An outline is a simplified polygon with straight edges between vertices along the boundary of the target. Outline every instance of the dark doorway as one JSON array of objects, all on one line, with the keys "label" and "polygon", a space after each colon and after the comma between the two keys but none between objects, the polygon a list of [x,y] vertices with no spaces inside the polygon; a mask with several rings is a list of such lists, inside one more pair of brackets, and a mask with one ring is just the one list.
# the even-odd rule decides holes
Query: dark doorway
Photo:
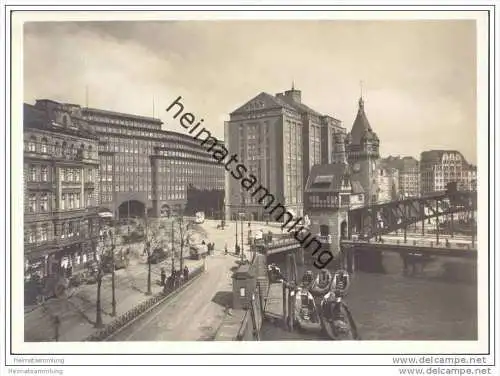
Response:
[{"label": "dark doorway", "polygon": [[329,234],[329,229],[328,225],[320,225],[320,236],[328,236]]},{"label": "dark doorway", "polygon": [[342,221],[340,225],[340,235],[341,239],[347,239],[348,237],[348,228],[347,223],[346,221]]},{"label": "dark doorway", "polygon": [[133,200],[129,200],[131,201],[126,201],[121,204],[118,209],[119,213],[119,219],[128,218],[138,217],[143,218],[145,215],[145,204],[139,201]]}]

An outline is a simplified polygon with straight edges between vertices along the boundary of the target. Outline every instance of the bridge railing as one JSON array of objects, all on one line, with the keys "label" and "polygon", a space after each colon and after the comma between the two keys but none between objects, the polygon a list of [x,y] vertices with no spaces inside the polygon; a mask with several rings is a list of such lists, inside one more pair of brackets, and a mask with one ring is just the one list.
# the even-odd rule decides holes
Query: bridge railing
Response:
[{"label": "bridge railing", "polygon": [[473,248],[472,242],[465,240],[451,240],[447,238],[439,241],[426,239],[407,239],[406,243],[404,240],[405,239],[383,238],[380,240],[371,239],[370,241],[366,240],[353,239],[349,242],[363,243],[386,244],[400,245],[415,246],[437,248],[456,248],[469,249]]}]

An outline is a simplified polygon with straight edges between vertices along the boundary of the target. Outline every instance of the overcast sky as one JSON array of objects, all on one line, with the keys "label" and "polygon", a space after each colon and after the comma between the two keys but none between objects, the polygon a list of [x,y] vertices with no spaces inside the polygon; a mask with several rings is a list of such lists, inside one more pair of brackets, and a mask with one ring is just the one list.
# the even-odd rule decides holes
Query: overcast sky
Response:
[{"label": "overcast sky", "polygon": [[293,79],[296,88],[302,90],[302,101],[312,108],[341,120],[349,131],[356,115],[361,79],[363,83],[366,113],[373,128],[381,139],[381,155],[410,155],[419,157],[421,151],[432,149],[458,149],[471,163],[476,163],[476,58],[475,25],[473,21],[232,21],[180,21],[172,22],[29,23],[25,25],[24,54],[24,100],[30,104],[40,97],[85,105],[85,87],[88,86],[88,106],[148,116],[153,116],[153,97],[156,116],[165,122],[164,129],[185,132],[164,110],[179,95],[183,95],[185,107],[198,118],[205,118],[205,127],[218,137],[223,138],[223,124],[229,113],[263,91],[273,94],[289,89]]}]

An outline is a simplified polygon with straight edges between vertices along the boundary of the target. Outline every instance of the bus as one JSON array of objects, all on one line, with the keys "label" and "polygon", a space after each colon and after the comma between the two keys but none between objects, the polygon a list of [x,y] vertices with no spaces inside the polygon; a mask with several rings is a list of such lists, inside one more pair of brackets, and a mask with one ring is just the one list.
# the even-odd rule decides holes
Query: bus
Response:
[{"label": "bus", "polygon": [[204,212],[197,212],[195,215],[195,223],[199,224],[204,223],[205,217],[205,216]]}]

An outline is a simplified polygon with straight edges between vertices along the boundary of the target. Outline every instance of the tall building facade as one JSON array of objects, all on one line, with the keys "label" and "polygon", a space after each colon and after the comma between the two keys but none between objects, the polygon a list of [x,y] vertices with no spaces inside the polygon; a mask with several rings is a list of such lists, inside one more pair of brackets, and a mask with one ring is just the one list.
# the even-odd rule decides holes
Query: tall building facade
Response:
[{"label": "tall building facade", "polygon": [[200,142],[191,137],[171,132],[164,132],[163,139],[153,148],[154,153],[150,156],[152,172],[152,202],[154,216],[168,216],[173,212],[188,210],[184,213],[191,215],[198,211],[205,211],[208,216],[213,216],[215,211],[221,211],[224,194],[224,168],[213,159],[212,154],[201,148]]},{"label": "tall building facade", "polygon": [[[303,202],[304,186],[311,167],[326,160],[330,162],[334,156],[334,144],[322,137],[327,134],[331,141],[335,132],[344,132],[339,121],[331,117],[325,116],[302,103],[301,92],[292,86],[292,89],[275,95],[261,93],[230,114],[230,120],[225,123],[225,131],[226,147],[231,155],[237,153],[239,162],[247,167],[248,172],[256,176],[259,184],[267,188],[269,192],[293,214],[302,215],[304,207]],[[265,207],[258,201],[260,197],[252,197],[241,185],[239,181],[228,176],[226,184],[226,218],[235,218],[242,210],[255,219],[266,219]]]},{"label": "tall building facade", "polygon": [[214,190],[223,195],[224,189],[224,167],[216,162],[212,157],[200,144],[200,140],[194,140],[192,136],[180,133],[162,130],[162,123],[160,119],[85,107],[81,112],[98,135],[100,141],[110,153],[100,153],[101,205],[116,213],[120,217],[143,216],[146,210],[149,216],[156,217],[183,212],[188,203],[188,187],[195,187],[201,190]]},{"label": "tall building facade", "polygon": [[358,100],[358,111],[350,133],[346,136],[346,147],[348,162],[351,168],[352,179],[360,182],[365,195],[364,202],[368,205],[378,202],[378,194],[379,192],[378,181],[379,144],[379,138],[373,130],[367,118],[364,107],[364,101],[362,97]]},{"label": "tall building facade", "polygon": [[421,153],[420,169],[421,183],[421,191],[423,195],[436,192],[445,191],[447,183],[456,182],[459,190],[475,190],[476,187],[477,171],[476,167],[468,163],[459,151],[451,150],[432,150]]},{"label": "tall building facade", "polygon": [[161,136],[162,132],[161,128],[162,122],[158,119],[92,108],[82,108],[82,114],[89,124],[97,134],[102,145],[100,157],[100,205],[107,208],[118,216],[144,216],[146,207],[151,211],[153,196],[151,163],[149,156],[153,154],[157,141]]},{"label": "tall building facade", "polygon": [[190,135],[162,130],[162,120],[149,117],[59,103],[51,101],[38,101],[35,107],[39,108],[46,102],[62,108],[70,108],[96,137],[93,150],[97,157],[94,192],[92,192],[96,205],[115,213],[116,217],[143,216],[147,214],[152,217],[183,212],[188,203],[188,188],[192,187],[202,190],[214,191],[217,196],[224,195],[224,166],[216,163],[211,154],[196,140]]},{"label": "tall building facade", "polygon": [[71,267],[74,273],[83,268],[86,262],[94,259],[94,251],[91,240],[98,235],[98,173],[99,169],[98,148],[98,138],[85,121],[78,106],[58,103],[50,100],[38,100],[35,105],[24,104],[24,238],[25,276],[28,278],[36,274],[41,277],[49,277],[62,274],[65,268]]}]

